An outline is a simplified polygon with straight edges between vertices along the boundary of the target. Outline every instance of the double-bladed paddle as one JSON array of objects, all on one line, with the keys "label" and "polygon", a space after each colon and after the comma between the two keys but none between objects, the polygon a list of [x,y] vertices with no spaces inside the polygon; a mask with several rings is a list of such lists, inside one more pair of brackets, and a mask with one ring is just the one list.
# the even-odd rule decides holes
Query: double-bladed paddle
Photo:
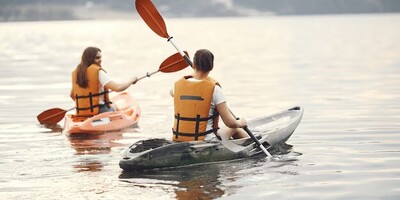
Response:
[{"label": "double-bladed paddle", "polygon": [[[149,77],[154,74],[158,72],[170,73],[179,71],[187,67],[189,65],[188,64],[182,57],[179,53],[175,53],[175,54],[169,57],[161,63],[159,69],[153,72],[149,73],[142,77],[138,78],[138,81],[144,78]],[[73,108],[66,110],[59,108],[54,108],[44,111],[37,116],[38,121],[42,124],[53,125],[57,124],[57,123],[63,119],[65,114],[69,111],[70,111],[76,108],[74,106]],[[186,51],[184,52],[187,57],[188,53]]]},{"label": "double-bladed paddle", "polygon": [[[173,37],[169,36],[165,23],[163,18],[154,5],[151,0],[136,0],[135,3],[136,8],[139,14],[148,26],[158,35],[164,38],[167,38],[167,41],[171,43],[189,65],[193,67],[193,64],[187,55],[183,54],[177,46],[172,41]],[[263,151],[267,156],[271,156],[271,155],[265,148],[256,138],[248,128],[247,126],[243,127],[243,128],[252,139]]]}]

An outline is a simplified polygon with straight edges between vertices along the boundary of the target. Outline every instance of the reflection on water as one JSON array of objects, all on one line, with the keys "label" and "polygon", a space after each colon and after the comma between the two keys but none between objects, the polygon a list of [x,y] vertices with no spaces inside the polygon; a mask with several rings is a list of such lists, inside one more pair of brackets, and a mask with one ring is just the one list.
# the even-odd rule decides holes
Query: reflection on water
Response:
[{"label": "reflection on water", "polygon": [[109,153],[111,152],[111,148],[116,147],[122,146],[122,145],[112,142],[119,140],[123,138],[122,132],[106,132],[108,133],[96,134],[81,134],[72,136],[68,136],[68,138],[71,144],[71,147],[75,149],[77,155],[90,154],[104,154]]},{"label": "reflection on water", "polygon": [[88,160],[82,160],[78,162],[79,163],[72,166],[78,170],[78,172],[97,172],[102,170],[103,166],[102,162],[99,160],[95,160],[92,159]]},{"label": "reflection on water", "polygon": [[80,134],[72,136],[67,136],[72,148],[76,151],[76,155],[80,155],[81,157],[73,167],[79,170],[77,171],[80,172],[92,171],[90,172],[100,171],[103,167],[101,160],[92,157],[88,158],[86,157],[82,157],[82,155],[90,155],[105,154],[109,154],[114,147],[120,147],[124,145],[113,142],[123,138],[122,132],[106,132],[108,133],[96,134]]},{"label": "reflection on water", "polygon": [[130,186],[137,187],[143,187],[148,188],[159,187],[160,180],[162,187],[168,186],[173,189],[176,199],[184,200],[197,199],[214,199],[223,195],[224,191],[220,188],[221,182],[219,181],[221,166],[217,164],[194,166],[170,169],[152,171],[138,172],[122,172],[119,177],[124,182],[129,183]]}]

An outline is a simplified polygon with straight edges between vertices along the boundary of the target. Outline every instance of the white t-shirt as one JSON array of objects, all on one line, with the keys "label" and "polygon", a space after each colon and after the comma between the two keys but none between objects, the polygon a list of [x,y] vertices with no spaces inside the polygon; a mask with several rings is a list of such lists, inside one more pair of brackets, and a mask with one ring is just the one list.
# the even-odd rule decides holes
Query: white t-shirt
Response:
[{"label": "white t-shirt", "polygon": [[[226,102],[226,100],[221,87],[217,85],[216,84],[214,88],[213,97],[211,103],[210,111],[209,112],[209,116],[215,115],[214,114],[216,109],[216,105]],[[204,140],[207,141],[211,140],[216,137],[215,134],[211,133],[206,135]],[[207,126],[206,130],[209,130],[213,128],[212,126],[213,124],[213,119],[211,119],[207,121]]]},{"label": "white t-shirt", "polygon": [[[222,91],[222,89],[220,86],[216,85],[215,85],[213,93],[213,95],[209,112],[209,116],[213,116],[215,112],[216,109],[216,105],[226,102],[226,99]],[[208,130],[212,129],[213,119],[209,119],[207,123],[207,127],[206,130]],[[202,80],[200,80],[193,78],[189,78],[188,81],[198,82]],[[206,139],[206,141],[209,136],[214,137],[214,134],[207,134]],[[174,87],[172,87],[172,92],[174,95]]]},{"label": "white t-shirt", "polygon": [[[99,80],[100,84],[99,93],[104,92],[104,86],[112,80],[109,75],[102,70],[99,70]],[[104,96],[102,95],[100,95],[99,102],[99,104],[103,104],[105,103],[104,100]]]}]

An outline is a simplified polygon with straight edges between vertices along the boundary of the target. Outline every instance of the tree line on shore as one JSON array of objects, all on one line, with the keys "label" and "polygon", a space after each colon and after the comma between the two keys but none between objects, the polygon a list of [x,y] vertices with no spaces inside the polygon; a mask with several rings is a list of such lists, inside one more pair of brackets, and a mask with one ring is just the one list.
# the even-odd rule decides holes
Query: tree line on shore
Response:
[{"label": "tree line on shore", "polygon": [[[304,0],[189,0],[176,0],[172,1],[158,0],[152,0],[163,15],[171,17],[208,17],[231,16],[273,15],[304,15],[327,14],[369,13],[377,13],[400,12],[400,0]],[[0,0],[0,21],[28,21],[51,20],[68,20],[91,19],[96,19],[96,14],[85,17],[85,12],[91,12],[96,13],[105,12],[109,12],[125,14],[119,16],[124,16],[128,13],[132,15],[136,15],[134,4],[134,0],[95,0],[91,1],[87,0]],[[112,16],[117,17],[120,15],[113,15]]]}]

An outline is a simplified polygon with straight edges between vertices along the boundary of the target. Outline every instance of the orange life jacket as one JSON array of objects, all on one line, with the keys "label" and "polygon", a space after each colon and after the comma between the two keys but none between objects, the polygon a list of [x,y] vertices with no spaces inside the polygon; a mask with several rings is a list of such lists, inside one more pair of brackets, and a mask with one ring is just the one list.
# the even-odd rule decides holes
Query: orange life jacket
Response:
[{"label": "orange life jacket", "polygon": [[[174,103],[175,117],[173,131],[173,141],[191,141],[204,140],[205,136],[217,130],[218,128],[218,122],[219,116],[217,112],[212,116],[209,116],[209,113],[215,85],[220,85],[216,81],[211,78],[209,78],[199,81],[187,81],[192,76],[186,76],[175,82],[174,91]],[[213,129],[209,130],[206,130],[207,126],[207,122],[209,119],[213,119]]]},{"label": "orange life jacket", "polygon": [[72,74],[72,87],[73,93],[75,97],[76,109],[76,116],[91,116],[95,115],[99,113],[99,106],[100,108],[99,99],[100,95],[104,95],[104,100],[108,107],[110,103],[109,99],[108,92],[104,87],[104,92],[99,93],[100,84],[99,79],[99,72],[101,69],[101,67],[95,64],[93,64],[88,67],[86,72],[86,76],[88,80],[88,87],[84,88],[80,87],[77,83],[77,69],[74,70]]}]

